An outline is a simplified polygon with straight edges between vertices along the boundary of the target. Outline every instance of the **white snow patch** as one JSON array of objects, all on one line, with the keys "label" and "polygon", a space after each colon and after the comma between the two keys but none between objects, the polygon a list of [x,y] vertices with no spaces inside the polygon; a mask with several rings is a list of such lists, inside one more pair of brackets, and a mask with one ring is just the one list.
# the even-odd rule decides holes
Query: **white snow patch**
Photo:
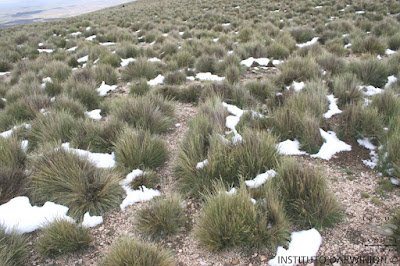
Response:
[{"label": "white snow patch", "polygon": [[2,76],[12,73],[9,71],[5,71],[7,72],[0,72],[0,76]]},{"label": "white snow patch", "polygon": [[392,178],[390,178],[391,183],[395,185],[400,186],[400,179]]},{"label": "white snow patch", "polygon": [[391,55],[397,53],[397,51],[394,51],[390,49],[386,49],[385,52],[386,55]]},{"label": "white snow patch", "polygon": [[124,67],[128,65],[129,63],[134,62],[137,60],[133,58],[122,59],[121,57],[121,66]]},{"label": "white snow patch", "polygon": [[28,147],[29,141],[27,140],[23,140],[21,143],[21,149],[25,152],[26,152]]},{"label": "white snow patch", "polygon": [[66,50],[70,52],[76,51],[76,50],[78,47],[79,46],[75,46]]},{"label": "white snow patch", "polygon": [[165,83],[164,82],[165,77],[163,75],[159,74],[157,77],[147,82],[148,85],[153,86],[161,84]]},{"label": "white snow patch", "polygon": [[356,11],[355,14],[364,14],[366,12],[362,10],[363,11]]},{"label": "white snow patch", "polygon": [[311,157],[316,158],[320,158],[326,160],[330,160],[334,154],[344,151],[351,151],[351,146],[349,145],[337,138],[336,133],[332,131],[325,132],[323,129],[320,129],[320,133],[322,137],[325,141],[321,147],[319,152],[317,154],[311,155]]},{"label": "white snow patch", "polygon": [[330,118],[334,115],[342,113],[342,111],[338,108],[337,103],[337,98],[335,98],[333,94],[329,94],[331,95],[327,95],[327,99],[329,102],[329,110],[325,113],[323,115],[324,118]]},{"label": "white snow patch", "polygon": [[92,36],[87,37],[86,40],[89,41],[93,41],[97,36],[96,35],[92,35]]},{"label": "white snow patch", "polygon": [[347,49],[351,47],[352,45],[353,44],[349,43],[343,46],[345,47],[343,48]]},{"label": "white snow patch", "polygon": [[209,163],[208,160],[209,159],[205,159],[204,161],[197,163],[196,168],[197,169],[201,169],[206,165]]},{"label": "white snow patch", "polygon": [[89,227],[91,228],[96,226],[102,223],[103,223],[103,217],[101,216],[90,216],[89,212],[86,212],[84,215],[82,225],[84,227]]},{"label": "white snow patch", "polygon": [[52,53],[55,51],[52,49],[37,49],[39,53]]},{"label": "white snow patch", "polygon": [[231,188],[231,190],[227,191],[226,194],[231,195],[235,194],[236,192],[236,188],[232,187],[234,188]]},{"label": "white snow patch", "polygon": [[7,131],[5,131],[1,133],[0,132],[0,137],[7,138],[8,138],[12,135],[13,131],[18,129],[22,127],[26,127],[24,128],[29,129],[31,127],[30,124],[24,123],[18,126],[15,126],[11,129]]},{"label": "white snow patch", "polygon": [[20,234],[33,232],[34,231],[57,219],[65,219],[73,222],[73,219],[66,215],[69,209],[68,207],[50,202],[46,202],[42,207],[32,206],[28,197],[24,196],[12,198],[8,203],[0,205],[0,224],[5,225],[6,233],[9,233],[13,230]]},{"label": "white snow patch", "polygon": [[99,113],[101,113],[101,109],[93,109],[95,110],[85,112],[86,115],[90,118],[94,120],[101,120],[102,118],[101,114]]},{"label": "white snow patch", "polygon": [[303,82],[299,82],[293,81],[292,88],[295,89],[293,90],[297,92],[303,89],[304,89],[305,85],[305,83]]},{"label": "white snow patch", "polygon": [[247,67],[251,67],[254,63],[255,62],[259,65],[263,66],[267,66],[270,60],[267,58],[255,58],[251,57],[241,61],[241,65],[245,65]]},{"label": "white snow patch", "polygon": [[206,73],[198,73],[196,76],[196,78],[200,80],[211,81],[221,81],[225,80],[225,77],[220,77],[216,75],[214,75],[209,72],[204,72]]},{"label": "white snow patch", "polygon": [[96,167],[101,168],[111,168],[115,166],[116,165],[114,152],[110,154],[104,153],[92,153],[92,152],[80,149],[70,148],[70,144],[71,143],[67,142],[61,145],[62,148],[67,151],[72,152],[78,155],[79,157],[86,158],[90,161],[95,164]]},{"label": "white snow patch", "polygon": [[265,172],[266,173],[259,174],[252,180],[246,180],[245,183],[248,187],[252,188],[256,188],[260,186],[266,182],[269,178],[272,178],[276,176],[276,172],[272,169]]},{"label": "white snow patch", "polygon": [[69,35],[76,37],[82,34],[83,33],[79,31],[77,32],[72,33]]},{"label": "white snow patch", "polygon": [[109,92],[114,90],[119,86],[115,85],[109,85],[105,84],[105,82],[103,81],[100,87],[95,90],[99,93],[100,96],[104,96]]},{"label": "white snow patch", "polygon": [[121,181],[120,184],[125,191],[127,195],[126,197],[120,205],[121,209],[123,210],[128,206],[132,205],[138,202],[141,202],[148,201],[155,197],[160,195],[160,194],[159,190],[149,189],[144,186],[137,190],[133,190],[129,185],[135,178],[144,174],[146,173],[139,169],[136,169],[126,176],[126,178]]},{"label": "white snow patch", "polygon": [[305,43],[300,44],[296,44],[296,46],[300,48],[313,45],[313,44],[317,43],[317,42],[319,39],[319,37],[314,37],[312,40]]},{"label": "white snow patch", "polygon": [[382,93],[383,91],[382,89],[374,87],[375,86],[369,85],[367,86],[361,86],[360,85],[359,90],[362,90],[363,94],[367,96],[371,96]]},{"label": "white snow patch", "polygon": [[387,88],[393,84],[393,83],[397,82],[397,78],[393,75],[392,75],[388,77],[388,81],[385,85],[385,88]]},{"label": "white snow patch", "polygon": [[370,150],[375,150],[376,148],[376,146],[371,143],[369,138],[365,138],[363,139],[359,139],[357,140],[358,144]]},{"label": "white snow patch", "polygon": [[89,59],[89,55],[85,55],[87,56],[84,56],[78,59],[77,62],[79,63],[83,63],[88,61]]},{"label": "white snow patch", "polygon": [[157,58],[153,57],[155,58],[150,58],[146,61],[153,62],[161,62],[161,60]]},{"label": "white snow patch", "polygon": [[[282,265],[297,265],[303,263],[299,260],[307,261],[307,258],[311,259],[316,256],[320,247],[322,243],[322,238],[320,234],[316,229],[313,228],[305,231],[293,232],[291,235],[291,240],[289,244],[289,248],[287,250],[281,246],[278,247],[276,257],[268,261],[269,265],[273,266]],[[294,261],[290,264],[283,264],[279,262],[281,257],[292,258]]]},{"label": "white snow patch", "polygon": [[289,140],[286,140],[277,144],[276,147],[279,153],[285,155],[301,155],[308,154],[304,151],[301,151],[300,148],[300,144],[298,140],[296,139],[292,141],[293,140],[287,139]]},{"label": "white snow patch", "polygon": [[109,46],[116,45],[116,43],[114,42],[105,42],[103,43],[98,43],[102,46]]}]

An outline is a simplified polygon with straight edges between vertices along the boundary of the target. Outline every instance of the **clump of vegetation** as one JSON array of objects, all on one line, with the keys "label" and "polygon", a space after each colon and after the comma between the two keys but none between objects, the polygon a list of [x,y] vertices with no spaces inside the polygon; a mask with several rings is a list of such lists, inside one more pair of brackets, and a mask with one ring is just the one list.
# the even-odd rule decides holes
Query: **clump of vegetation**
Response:
[{"label": "clump of vegetation", "polygon": [[306,58],[300,57],[294,57],[289,60],[283,64],[279,65],[281,72],[279,78],[282,83],[289,85],[294,81],[300,82],[301,81],[306,81],[320,76],[320,71],[318,65],[314,61],[314,60],[307,57]]},{"label": "clump of vegetation", "polygon": [[119,206],[123,190],[119,184],[119,180],[115,173],[101,168],[98,168],[92,163],[88,159],[82,158],[72,152],[67,151],[63,148],[59,148],[52,151],[43,153],[43,155],[34,159],[33,164],[33,170],[30,176],[30,191],[34,200],[40,202],[52,201],[69,207],[68,215],[79,220],[82,219],[84,214],[88,212],[92,215],[100,215],[113,208]]},{"label": "clump of vegetation", "polygon": [[3,168],[20,169],[24,169],[26,161],[26,155],[21,146],[21,143],[17,138],[13,137],[5,139],[6,138],[0,137],[0,167]]},{"label": "clump of vegetation", "polygon": [[76,252],[88,247],[92,241],[89,229],[78,225],[73,222],[66,220],[58,219],[53,222],[46,225],[43,229],[41,235],[37,244],[38,251],[42,257],[54,257],[54,256]]},{"label": "clump of vegetation", "polygon": [[174,106],[172,102],[158,95],[148,95],[135,98],[126,98],[115,101],[113,106],[111,108],[111,114],[117,119],[126,122],[133,127],[148,130],[153,133],[161,133],[165,132],[174,125]]},{"label": "clump of vegetation", "polygon": [[279,244],[286,240],[288,236],[288,224],[280,204],[271,192],[262,202],[254,204],[251,200],[250,195],[243,184],[236,191],[227,193],[225,185],[220,184],[216,184],[214,189],[205,195],[204,201],[202,205],[202,209],[196,225],[195,234],[202,246],[208,250],[214,251],[237,246],[266,246]]},{"label": "clump of vegetation", "polygon": [[350,73],[344,73],[338,75],[334,77],[332,85],[333,93],[338,99],[338,105],[343,108],[347,104],[353,103],[357,103],[358,101],[362,100],[363,96],[362,92],[359,88],[361,84],[355,75]]},{"label": "clump of vegetation", "polygon": [[27,186],[27,180],[25,172],[21,169],[12,168],[6,167],[0,167],[0,205],[5,203],[17,196],[21,196],[26,194]]},{"label": "clump of vegetation", "polygon": [[154,244],[147,243],[127,236],[124,236],[115,241],[115,242],[110,248],[104,259],[100,265],[105,266],[117,266],[130,265],[134,266],[153,265],[166,266],[175,265],[175,260],[170,252],[162,248],[158,247]]},{"label": "clump of vegetation", "polygon": [[140,58],[136,60],[136,61],[129,64],[122,70],[121,75],[121,79],[124,81],[128,82],[134,79],[137,79],[144,78],[148,80],[155,78],[157,73],[157,68],[155,64],[151,62],[150,62],[145,58]]},{"label": "clump of vegetation", "polygon": [[289,159],[284,161],[278,170],[278,175],[274,180],[277,184],[287,213],[291,215],[291,219],[306,226],[323,227],[332,226],[341,220],[343,213],[333,194],[327,188],[325,180],[320,171],[309,166],[305,166],[300,164],[293,159]]},{"label": "clump of vegetation", "polygon": [[139,188],[143,186],[144,186],[148,188],[153,188],[155,185],[159,180],[158,176],[156,172],[152,170],[145,170],[141,175],[137,176],[132,181],[129,185],[133,190],[141,189]]},{"label": "clump of vegetation", "polygon": [[165,143],[162,138],[156,135],[152,135],[149,131],[126,129],[118,138],[115,144],[115,154],[117,163],[123,168],[125,168],[128,172],[134,169],[141,168],[139,169],[147,168],[154,169],[164,163],[168,156],[168,151]]},{"label": "clump of vegetation", "polygon": [[350,66],[351,71],[356,74],[359,79],[366,85],[371,85],[376,87],[383,88],[387,81],[388,73],[388,67],[385,63],[380,60],[373,58],[369,59],[351,63]]},{"label": "clump of vegetation", "polygon": [[150,236],[153,238],[157,238],[170,235],[177,233],[180,228],[184,225],[185,220],[185,216],[184,211],[181,205],[181,199],[178,195],[174,194],[172,195],[168,195],[165,197],[157,197],[151,201],[148,205],[143,208],[139,210],[135,217],[135,224],[139,230],[145,234]]},{"label": "clump of vegetation", "polygon": [[137,81],[133,81],[130,87],[130,94],[132,95],[136,95],[140,96],[145,95],[150,91],[150,84],[149,86],[146,79],[141,79]]},{"label": "clump of vegetation", "polygon": [[29,238],[23,235],[21,235],[14,231],[9,231],[2,225],[0,225],[0,260],[2,265],[9,266],[16,266],[21,265],[24,261],[28,254],[28,246]]}]

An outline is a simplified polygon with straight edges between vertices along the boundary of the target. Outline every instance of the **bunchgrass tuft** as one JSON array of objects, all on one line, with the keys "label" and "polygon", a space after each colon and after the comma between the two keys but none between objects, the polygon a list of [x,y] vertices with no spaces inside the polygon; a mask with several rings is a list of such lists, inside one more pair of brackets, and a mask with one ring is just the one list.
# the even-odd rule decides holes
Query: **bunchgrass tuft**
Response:
[{"label": "bunchgrass tuft", "polygon": [[338,105],[343,108],[347,104],[353,103],[357,103],[358,101],[362,100],[363,96],[362,92],[359,88],[361,84],[355,75],[350,73],[343,73],[335,76],[332,83],[332,87],[333,93],[338,99]]},{"label": "bunchgrass tuft", "polygon": [[157,197],[151,201],[148,205],[139,210],[135,216],[135,224],[138,229],[143,233],[155,239],[166,236],[172,235],[177,233],[180,228],[184,225],[185,220],[185,216],[184,211],[181,205],[181,197],[175,194],[164,197]]},{"label": "bunchgrass tuft", "polygon": [[350,66],[351,71],[356,74],[359,79],[363,82],[363,85],[370,85],[381,88],[386,84],[388,75],[388,67],[385,63],[380,60],[373,58],[371,58],[366,60],[354,62],[351,63]]},{"label": "bunchgrass tuft", "polygon": [[155,64],[151,62],[147,61],[147,59],[145,58],[140,58],[133,62],[131,63],[122,70],[121,75],[121,79],[124,81],[128,82],[134,79],[138,79],[143,78],[149,80],[156,77],[157,72],[157,68]]},{"label": "bunchgrass tuft", "polygon": [[25,172],[21,169],[18,169],[6,167],[0,167],[0,205],[5,203],[14,198],[18,196],[22,196],[26,194],[27,186],[27,180]]},{"label": "bunchgrass tuft", "polygon": [[137,239],[126,236],[123,236],[115,241],[115,242],[109,249],[104,259],[100,264],[102,266],[123,266],[127,265],[138,266],[151,266],[149,265],[167,266],[176,265],[175,261],[172,254],[167,250],[159,247],[154,244],[144,242]]},{"label": "bunchgrass tuft", "polygon": [[164,163],[168,156],[168,151],[165,143],[162,138],[156,135],[152,135],[149,131],[126,129],[118,138],[115,144],[115,155],[117,163],[124,169],[125,169],[129,172],[140,167],[141,169],[146,168],[154,169]]},{"label": "bunchgrass tuft", "polygon": [[27,157],[21,146],[21,142],[17,139],[15,137],[11,137],[7,139],[0,137],[0,167],[3,167],[17,169],[23,169],[25,166],[26,161]]},{"label": "bunchgrass tuft", "polygon": [[89,229],[83,227],[76,224],[72,221],[58,219],[53,222],[46,225],[43,229],[39,238],[37,245],[37,249],[40,255],[45,258],[50,257],[54,257],[60,255],[81,251],[83,249],[88,247],[92,240]]},{"label": "bunchgrass tuft", "polygon": [[306,58],[298,57],[294,57],[289,60],[283,64],[279,65],[281,72],[279,79],[283,84],[290,85],[294,81],[300,82],[301,81],[306,81],[320,76],[320,72],[319,67],[314,60],[307,57]]},{"label": "bunchgrass tuft", "polygon": [[28,244],[29,238],[23,235],[21,235],[14,231],[8,232],[3,225],[0,225],[0,261],[1,265],[8,266],[17,266],[22,265],[24,261],[28,254]]},{"label": "bunchgrass tuft", "polygon": [[123,121],[136,128],[140,128],[151,131],[153,133],[161,133],[165,132],[174,125],[174,106],[172,102],[159,95],[147,95],[142,97],[132,98],[126,98],[114,101],[114,104],[111,108],[111,114],[117,119]]},{"label": "bunchgrass tuft", "polygon": [[293,221],[301,223],[305,226],[322,227],[329,227],[340,221],[343,217],[343,213],[333,193],[328,190],[325,179],[321,172],[313,167],[300,164],[293,159],[286,159],[281,165],[278,170],[278,175],[274,180],[277,184],[287,212]]},{"label": "bunchgrass tuft", "polygon": [[68,152],[63,148],[59,148],[52,151],[44,153],[33,160],[33,171],[30,177],[30,191],[34,200],[41,202],[51,201],[69,207],[68,215],[77,219],[82,219],[84,214],[88,212],[92,215],[100,215],[113,208],[119,205],[123,191],[119,183],[119,179],[114,173],[109,170],[98,168],[92,163],[88,159],[82,158],[72,152]]}]

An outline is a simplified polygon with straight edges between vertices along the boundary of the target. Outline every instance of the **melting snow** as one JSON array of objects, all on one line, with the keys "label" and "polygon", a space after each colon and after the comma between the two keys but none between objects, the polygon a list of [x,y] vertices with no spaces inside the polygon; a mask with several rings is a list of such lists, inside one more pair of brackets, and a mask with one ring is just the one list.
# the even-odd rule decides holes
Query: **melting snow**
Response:
[{"label": "melting snow", "polygon": [[5,131],[1,133],[0,132],[0,137],[7,138],[8,138],[12,135],[13,131],[19,129],[21,127],[26,127],[24,128],[29,129],[31,127],[30,124],[25,123],[21,124],[23,125],[15,126],[11,129],[7,131]]},{"label": "melting snow", "polygon": [[304,89],[305,85],[305,83],[303,82],[299,82],[293,81],[292,88],[297,92],[303,89]]},{"label": "melting snow", "polygon": [[0,72],[0,76],[2,76],[12,73],[8,71],[7,71],[5,72]]},{"label": "melting snow", "polygon": [[390,49],[386,49],[385,52],[386,55],[391,55],[397,53],[397,52]]},{"label": "melting snow", "polygon": [[79,31],[77,32],[72,33],[69,35],[76,37],[82,34],[83,33]]},{"label": "melting snow", "polygon": [[95,110],[85,112],[86,115],[90,118],[96,120],[101,120],[102,117],[100,113],[101,113],[101,109],[93,109]]},{"label": "melting snow", "polygon": [[103,81],[100,87],[95,90],[99,93],[100,96],[104,96],[110,91],[116,90],[115,89],[119,86],[115,85],[109,85],[105,84],[105,82]]},{"label": "melting snow", "polygon": [[345,151],[351,151],[351,146],[349,145],[337,138],[336,133],[332,131],[325,132],[324,130],[320,129],[320,133],[322,137],[325,141],[321,147],[320,151],[316,154],[310,156],[314,158],[319,158],[327,160],[330,160],[333,155],[340,152]]},{"label": "melting snow", "polygon": [[208,159],[205,159],[204,161],[197,163],[196,168],[197,169],[201,169],[206,165],[208,164]]},{"label": "melting snow", "polygon": [[362,90],[363,94],[367,96],[371,96],[382,93],[383,91],[382,89],[374,87],[375,86],[369,85],[367,86],[361,86],[360,85],[359,90]]},{"label": "melting snow", "polygon": [[[318,231],[315,228],[303,231],[295,232],[291,233],[291,240],[288,247],[290,248],[286,249],[281,246],[278,247],[276,257],[268,261],[271,266],[284,265],[295,265],[303,263],[299,260],[301,259],[306,262],[307,258],[311,259],[316,256],[320,247],[322,243],[322,238]],[[294,261],[290,264],[283,264],[279,262],[281,257],[292,258]]]},{"label": "melting snow", "polygon": [[66,50],[70,52],[77,51],[75,50],[79,47],[77,46],[73,47]]},{"label": "melting snow", "polygon": [[12,199],[7,203],[0,205],[0,224],[4,225],[8,234],[14,229],[20,234],[33,232],[47,223],[54,221],[56,219],[66,219],[73,222],[73,219],[66,215],[69,209],[68,207],[51,202],[47,202],[41,207],[31,205],[28,197],[24,196],[20,196]]},{"label": "melting snow", "polygon": [[259,65],[263,66],[267,66],[270,60],[267,58],[260,58],[256,59],[256,58],[251,57],[247,59],[241,61],[241,64],[246,66],[247,67],[251,67],[254,63],[255,62]]},{"label": "melting snow", "polygon": [[77,62],[79,63],[83,63],[88,61],[89,59],[89,55],[85,55],[87,56],[84,56],[78,59]]},{"label": "melting snow", "polygon": [[153,62],[161,62],[161,60],[157,58],[153,57],[155,58],[151,58],[146,61]]},{"label": "melting snow", "polygon": [[92,152],[80,149],[70,148],[70,144],[71,143],[67,142],[61,145],[61,146],[64,150],[72,152],[83,158],[86,158],[93,163],[99,168],[110,168],[114,167],[116,163],[115,161],[115,157],[114,153],[109,154],[105,153],[92,153]]},{"label": "melting snow", "polygon": [[96,37],[96,35],[93,35],[88,37],[85,39],[88,41],[93,41]]},{"label": "melting snow", "polygon": [[157,77],[147,82],[148,85],[153,86],[161,84],[165,83],[164,82],[165,77],[163,75],[159,74]]},{"label": "melting snow", "polygon": [[122,59],[121,57],[121,66],[124,67],[128,65],[129,63],[134,62],[137,60],[133,58]]},{"label": "melting snow", "polygon": [[337,98],[335,98],[333,94],[329,94],[331,95],[327,95],[327,99],[329,102],[329,110],[325,113],[323,115],[324,118],[331,118],[333,115],[338,114],[343,112],[338,108],[337,103]]},{"label": "melting snow", "polygon": [[388,81],[385,85],[385,88],[387,88],[393,84],[393,83],[397,82],[397,78],[393,75],[392,75],[388,77]]},{"label": "melting snow", "polygon": [[362,160],[362,161],[364,164],[372,169],[374,169],[378,163],[379,157],[378,159],[378,155],[375,150],[376,150],[376,146],[372,144],[368,138],[363,138],[365,139],[358,139],[357,141],[359,144],[360,145],[370,150],[370,153],[371,159],[367,160]]},{"label": "melting snow", "polygon": [[276,147],[279,153],[285,155],[301,155],[308,154],[305,152],[300,150],[300,144],[298,140],[297,139],[293,140],[294,141],[288,139],[288,140],[281,142],[280,143],[276,145]]},{"label": "melting snow", "polygon": [[37,49],[39,53],[52,53],[55,51],[52,49]]},{"label": "melting snow", "polygon": [[220,77],[216,75],[214,75],[209,72],[204,72],[206,73],[198,73],[196,76],[196,78],[200,80],[211,81],[221,81],[225,80],[225,77]]},{"label": "melting snow", "polygon": [[236,188],[232,187],[234,188],[231,188],[231,190],[226,192],[226,194],[231,195],[232,195],[236,193]]},{"label": "melting snow", "polygon": [[144,186],[137,190],[133,190],[129,185],[135,178],[144,174],[144,173],[146,173],[139,169],[136,169],[126,176],[126,178],[121,181],[120,184],[125,191],[127,195],[126,197],[120,205],[121,209],[123,210],[128,206],[132,205],[138,202],[148,201],[155,197],[160,195],[160,192],[157,190],[147,188]]},{"label": "melting snow", "polygon": [[256,188],[260,186],[266,182],[269,178],[272,178],[276,176],[276,172],[275,171],[271,169],[262,174],[257,175],[253,180],[246,180],[245,183],[248,187],[252,188]]},{"label": "melting snow", "polygon": [[83,227],[94,227],[102,223],[103,223],[103,217],[101,216],[90,216],[89,212],[87,212],[84,214],[84,218],[82,224]]},{"label": "melting snow", "polygon": [[314,37],[312,40],[305,43],[300,44],[296,44],[296,46],[300,48],[313,45],[313,44],[317,43],[317,42],[319,39],[319,37]]},{"label": "melting snow", "polygon": [[102,46],[111,46],[117,44],[114,42],[106,42],[102,43],[98,43]]}]

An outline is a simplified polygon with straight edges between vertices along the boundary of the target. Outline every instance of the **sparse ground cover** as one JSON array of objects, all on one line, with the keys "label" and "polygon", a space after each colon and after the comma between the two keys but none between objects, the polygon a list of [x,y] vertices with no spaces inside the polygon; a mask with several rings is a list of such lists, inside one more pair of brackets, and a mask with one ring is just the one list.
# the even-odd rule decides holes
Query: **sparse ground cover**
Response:
[{"label": "sparse ground cover", "polygon": [[[330,257],[337,261],[340,256],[384,256],[388,265],[399,253],[400,155],[400,53],[400,3],[396,1],[226,1],[151,0],[135,2],[64,20],[0,29],[0,259],[7,265],[175,265],[276,264],[278,257],[294,255]],[[26,218],[30,214],[38,219]]]}]

